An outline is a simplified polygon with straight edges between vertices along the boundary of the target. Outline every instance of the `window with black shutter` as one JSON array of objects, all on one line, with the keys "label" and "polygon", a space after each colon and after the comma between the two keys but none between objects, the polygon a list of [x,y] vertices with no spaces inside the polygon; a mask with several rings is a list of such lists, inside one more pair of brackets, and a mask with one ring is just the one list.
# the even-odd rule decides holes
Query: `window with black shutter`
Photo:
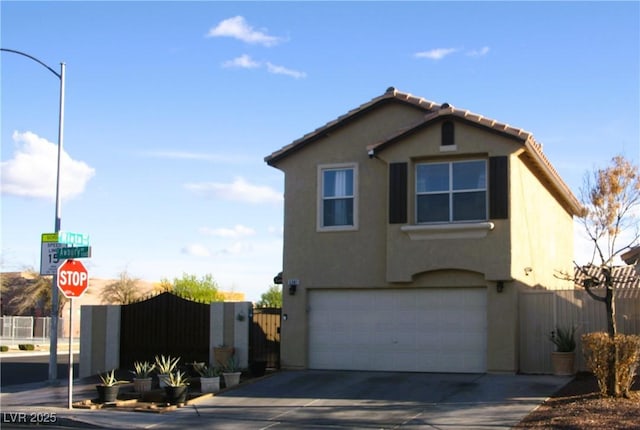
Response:
[{"label": "window with black shutter", "polygon": [[507,219],[509,202],[508,193],[508,156],[497,156],[495,157],[490,157],[489,162],[489,215],[491,219]]},{"label": "window with black shutter", "polygon": [[389,222],[392,224],[407,223],[407,213],[408,193],[407,189],[408,171],[408,165],[405,161],[398,163],[391,163],[389,166]]}]

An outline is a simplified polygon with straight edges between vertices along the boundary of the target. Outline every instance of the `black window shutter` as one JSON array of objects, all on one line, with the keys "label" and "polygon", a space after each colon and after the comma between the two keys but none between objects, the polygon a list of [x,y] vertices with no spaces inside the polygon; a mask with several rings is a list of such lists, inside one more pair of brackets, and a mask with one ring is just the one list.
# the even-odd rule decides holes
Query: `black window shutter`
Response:
[{"label": "black window shutter", "polygon": [[508,156],[489,157],[489,215],[490,219],[508,219],[509,196],[508,191]]},{"label": "black window shutter", "polygon": [[390,163],[389,168],[389,222],[392,224],[403,223],[407,223],[407,199],[408,193],[407,189],[408,173],[408,165],[405,161],[400,163]]}]

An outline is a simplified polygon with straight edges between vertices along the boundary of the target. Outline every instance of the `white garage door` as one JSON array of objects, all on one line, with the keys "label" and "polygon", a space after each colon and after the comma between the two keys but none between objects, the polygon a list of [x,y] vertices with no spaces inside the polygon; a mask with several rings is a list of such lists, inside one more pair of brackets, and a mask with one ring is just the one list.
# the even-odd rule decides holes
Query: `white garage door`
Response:
[{"label": "white garage door", "polygon": [[355,290],[311,290],[309,297],[309,368],[322,369],[439,372],[486,372],[486,288],[439,288],[435,289],[377,289]]}]

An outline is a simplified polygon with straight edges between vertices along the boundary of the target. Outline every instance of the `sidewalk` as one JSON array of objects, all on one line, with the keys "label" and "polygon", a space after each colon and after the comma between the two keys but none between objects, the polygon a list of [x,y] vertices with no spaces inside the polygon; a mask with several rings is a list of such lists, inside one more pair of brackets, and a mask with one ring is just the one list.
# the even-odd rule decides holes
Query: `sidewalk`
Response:
[{"label": "sidewalk", "polygon": [[[47,342],[47,344],[31,342],[23,342],[26,343],[30,343],[34,345],[35,349],[31,351],[19,349],[18,344],[13,345],[9,345],[9,350],[5,352],[0,352],[0,361],[3,358],[12,358],[24,356],[38,356],[49,355],[50,346]],[[67,341],[62,343],[58,343],[57,354],[67,354],[69,351],[69,345]],[[74,342],[72,345],[72,351],[74,355],[79,354],[79,342]]]},{"label": "sidewalk", "polygon": [[[187,406],[165,414],[122,411],[111,408],[99,410],[68,408],[68,384],[60,380],[60,385],[52,386],[47,382],[10,386],[0,394],[0,408],[2,412],[2,427],[6,429],[10,425],[23,426],[44,425],[53,425],[82,428],[101,428],[136,429],[149,428],[159,424],[167,424],[187,414],[198,414],[197,410],[192,406]],[[95,380],[90,379],[74,380],[72,402],[96,398]]]}]

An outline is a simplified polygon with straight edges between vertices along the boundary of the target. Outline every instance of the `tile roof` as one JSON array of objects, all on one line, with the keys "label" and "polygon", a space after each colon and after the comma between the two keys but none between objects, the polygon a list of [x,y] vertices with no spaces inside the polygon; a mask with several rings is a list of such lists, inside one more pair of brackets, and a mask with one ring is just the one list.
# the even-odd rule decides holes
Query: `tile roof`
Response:
[{"label": "tile roof", "polygon": [[401,92],[390,86],[385,93],[366,102],[344,114],[296,140],[267,156],[264,160],[271,166],[280,159],[289,154],[291,151],[296,150],[328,132],[332,128],[342,125],[342,123],[359,115],[376,105],[390,100],[394,100],[404,102],[415,106],[428,112],[439,107],[439,104],[427,100],[410,94]]},{"label": "tile roof", "polygon": [[323,136],[331,129],[336,127],[379,104],[393,100],[408,103],[424,110],[425,115],[422,119],[406,128],[399,130],[393,135],[383,141],[370,145],[366,149],[371,154],[375,154],[417,128],[423,126],[440,118],[453,116],[491,129],[497,132],[505,134],[521,141],[530,159],[564,200],[572,214],[578,215],[583,207],[542,151],[542,145],[536,141],[531,133],[522,129],[464,110],[455,108],[447,103],[439,104],[398,90],[390,86],[384,94],[369,101],[283,147],[265,158],[266,163],[273,166],[276,162],[284,157]]},{"label": "tile roof", "polygon": [[621,257],[625,263],[629,264],[640,263],[640,246],[635,246],[628,251],[622,254]]},{"label": "tile roof", "polygon": [[[612,266],[612,277],[614,281],[614,285],[616,289],[640,289],[640,276],[635,271],[634,266],[626,265],[628,266]],[[605,277],[602,275],[600,267],[595,265],[586,265],[581,267],[576,267],[574,274],[576,287],[583,288],[583,282],[587,279],[591,278],[603,282]]]}]

